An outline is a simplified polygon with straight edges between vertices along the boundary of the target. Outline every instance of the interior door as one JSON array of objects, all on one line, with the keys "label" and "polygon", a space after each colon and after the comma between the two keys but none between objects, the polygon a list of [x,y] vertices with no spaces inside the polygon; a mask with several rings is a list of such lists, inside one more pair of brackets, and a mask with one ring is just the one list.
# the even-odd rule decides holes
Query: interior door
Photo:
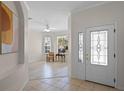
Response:
[{"label": "interior door", "polygon": [[114,52],[114,26],[112,25],[106,25],[108,26],[103,26],[88,28],[86,34],[86,38],[87,36],[86,41],[87,39],[86,46],[86,80],[87,80],[103,84],[111,86],[114,86],[115,80],[115,69]]}]

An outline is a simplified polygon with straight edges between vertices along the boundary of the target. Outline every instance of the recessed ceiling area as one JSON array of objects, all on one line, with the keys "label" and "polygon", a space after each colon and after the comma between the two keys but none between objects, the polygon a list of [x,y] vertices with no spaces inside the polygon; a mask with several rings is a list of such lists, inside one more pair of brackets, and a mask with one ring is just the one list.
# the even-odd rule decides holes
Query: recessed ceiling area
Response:
[{"label": "recessed ceiling area", "polygon": [[50,27],[55,28],[57,28],[53,31],[67,31],[68,29],[68,18],[69,14],[71,11],[75,11],[76,9],[80,8],[84,9],[88,7],[93,6],[93,5],[103,3],[99,1],[28,1],[26,2],[29,8],[29,17],[33,19],[29,20],[29,29],[32,29],[36,31],[42,31],[45,25],[45,24],[49,24]]}]

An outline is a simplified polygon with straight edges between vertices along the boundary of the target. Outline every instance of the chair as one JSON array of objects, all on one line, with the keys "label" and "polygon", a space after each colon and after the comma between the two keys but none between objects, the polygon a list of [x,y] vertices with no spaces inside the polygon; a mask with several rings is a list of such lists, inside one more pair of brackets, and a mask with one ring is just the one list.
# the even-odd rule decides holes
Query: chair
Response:
[{"label": "chair", "polygon": [[63,53],[59,53],[55,55],[56,57],[56,61],[60,61],[65,62],[65,54]]},{"label": "chair", "polygon": [[47,62],[53,61],[54,63],[54,52],[49,52],[46,56],[46,58]]}]

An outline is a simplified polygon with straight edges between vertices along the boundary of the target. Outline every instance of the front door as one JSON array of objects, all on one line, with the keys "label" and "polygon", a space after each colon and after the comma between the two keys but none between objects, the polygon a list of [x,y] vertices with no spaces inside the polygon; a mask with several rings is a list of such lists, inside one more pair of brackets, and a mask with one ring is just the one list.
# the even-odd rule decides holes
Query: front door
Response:
[{"label": "front door", "polygon": [[86,77],[86,81],[87,80],[103,84],[111,86],[114,86],[115,80],[115,62],[114,57],[115,53],[114,46],[114,26],[112,25],[106,25],[108,26],[104,26],[88,28],[86,32],[86,75],[85,73]]}]

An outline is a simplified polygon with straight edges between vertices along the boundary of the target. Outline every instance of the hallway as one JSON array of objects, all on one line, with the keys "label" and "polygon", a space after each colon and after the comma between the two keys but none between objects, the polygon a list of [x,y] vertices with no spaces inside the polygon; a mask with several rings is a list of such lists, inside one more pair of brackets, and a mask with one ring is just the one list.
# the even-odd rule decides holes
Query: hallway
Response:
[{"label": "hallway", "polygon": [[2,0],[0,3],[0,67],[0,91],[124,91],[124,53],[124,17],[124,2],[120,1],[115,2],[113,1],[10,1],[6,1]]}]

